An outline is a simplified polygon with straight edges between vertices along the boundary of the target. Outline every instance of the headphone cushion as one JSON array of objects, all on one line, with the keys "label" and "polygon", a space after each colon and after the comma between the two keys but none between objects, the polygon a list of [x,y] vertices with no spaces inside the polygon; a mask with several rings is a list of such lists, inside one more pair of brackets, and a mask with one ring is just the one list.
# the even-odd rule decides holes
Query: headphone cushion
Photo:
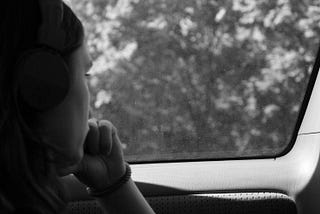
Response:
[{"label": "headphone cushion", "polygon": [[24,104],[36,111],[45,111],[61,103],[64,99],[68,92],[70,83],[70,74],[67,65],[61,56],[53,51],[49,51],[42,48],[38,48],[24,53],[17,62],[18,74],[19,95],[20,95]]}]

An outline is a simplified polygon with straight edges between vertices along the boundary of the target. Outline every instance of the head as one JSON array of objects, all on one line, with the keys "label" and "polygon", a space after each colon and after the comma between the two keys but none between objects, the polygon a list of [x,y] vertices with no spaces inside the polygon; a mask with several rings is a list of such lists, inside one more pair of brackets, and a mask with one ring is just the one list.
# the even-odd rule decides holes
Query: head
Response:
[{"label": "head", "polygon": [[88,122],[89,112],[89,91],[87,85],[87,73],[91,66],[91,60],[86,46],[84,43],[73,51],[70,55],[65,58],[71,75],[71,82],[69,90],[66,96],[60,104],[44,112],[37,113],[35,119],[36,129],[41,137],[56,148],[56,152],[52,153],[55,166],[59,175],[66,175],[72,173],[74,169],[81,160],[83,156],[83,145],[87,134],[89,130]]},{"label": "head", "polygon": [[[0,134],[0,159],[1,180],[0,185],[1,191],[7,193],[7,197],[14,203],[25,200],[26,195],[32,195],[48,202],[48,195],[40,185],[47,186],[47,182],[56,176],[71,173],[73,168],[79,163],[83,155],[83,145],[88,129],[89,94],[86,81],[86,74],[91,65],[91,60],[85,43],[83,26],[68,6],[63,3],[63,19],[61,23],[66,35],[61,55],[68,68],[70,80],[70,84],[67,94],[59,104],[42,112],[24,111],[23,106],[19,105],[19,98],[15,89],[17,75],[14,66],[21,51],[31,48],[36,44],[38,31],[41,24],[42,16],[38,0],[28,1],[7,1],[3,2],[5,10],[0,15]],[[12,187],[19,188],[20,193],[12,192]],[[13,186],[5,186],[9,184]],[[21,194],[19,196],[13,194]]]}]

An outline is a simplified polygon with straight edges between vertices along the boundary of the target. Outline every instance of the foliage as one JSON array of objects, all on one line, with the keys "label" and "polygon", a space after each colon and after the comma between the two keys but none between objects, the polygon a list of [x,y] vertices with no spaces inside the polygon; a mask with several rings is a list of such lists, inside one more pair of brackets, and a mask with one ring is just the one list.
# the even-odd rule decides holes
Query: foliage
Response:
[{"label": "foliage", "polygon": [[71,0],[74,9],[81,18],[86,27],[89,46],[95,65],[92,71],[94,75],[90,82],[94,117],[111,120],[118,128],[129,160],[147,160],[237,157],[261,155],[272,155],[280,153],[289,143],[311,71],[318,44],[318,39],[320,28],[320,6],[317,0],[276,0],[272,1],[230,0],[117,0],[112,1],[100,0]]}]

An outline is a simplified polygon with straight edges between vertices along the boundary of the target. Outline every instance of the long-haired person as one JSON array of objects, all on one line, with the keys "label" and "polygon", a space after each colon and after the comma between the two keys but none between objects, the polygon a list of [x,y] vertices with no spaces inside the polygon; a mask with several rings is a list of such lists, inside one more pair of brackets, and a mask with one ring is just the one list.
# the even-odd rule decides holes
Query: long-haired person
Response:
[{"label": "long-haired person", "polygon": [[67,204],[65,188],[59,177],[72,173],[88,187],[88,191],[108,213],[154,213],[130,177],[130,167],[124,160],[120,141],[115,128],[108,120],[99,121],[89,120],[89,95],[87,81],[88,72],[92,63],[86,47],[84,30],[82,24],[69,7],[60,0],[5,0],[1,2],[0,25],[0,213],[64,213]]}]

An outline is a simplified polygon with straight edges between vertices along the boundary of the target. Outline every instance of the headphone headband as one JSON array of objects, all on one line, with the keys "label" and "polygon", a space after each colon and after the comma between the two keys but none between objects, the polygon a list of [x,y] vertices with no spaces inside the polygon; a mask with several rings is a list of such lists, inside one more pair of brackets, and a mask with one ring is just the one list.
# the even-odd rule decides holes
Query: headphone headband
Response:
[{"label": "headphone headband", "polygon": [[38,32],[38,44],[48,46],[61,52],[63,50],[64,46],[65,38],[66,36],[64,31],[61,26],[61,25],[63,18],[63,4],[62,0],[38,0],[39,2],[41,12],[42,16],[42,22]]}]

